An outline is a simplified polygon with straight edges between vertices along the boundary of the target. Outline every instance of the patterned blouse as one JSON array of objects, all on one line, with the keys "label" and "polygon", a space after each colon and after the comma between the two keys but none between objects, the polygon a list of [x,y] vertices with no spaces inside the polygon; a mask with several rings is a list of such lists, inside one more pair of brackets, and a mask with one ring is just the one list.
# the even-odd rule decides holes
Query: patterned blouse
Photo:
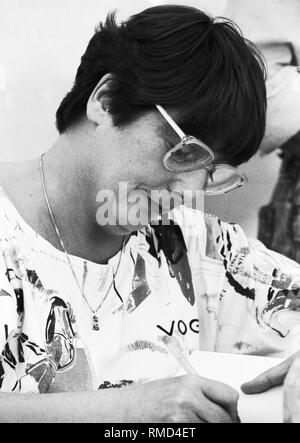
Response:
[{"label": "patterned blouse", "polygon": [[[168,352],[162,340],[164,336],[175,336],[187,353],[196,350],[263,355],[283,356],[289,341],[289,331],[300,318],[300,266],[279,254],[269,251],[258,240],[249,240],[239,226],[222,222],[215,217],[191,209],[181,208],[172,212],[169,226],[150,226],[131,235],[122,252],[111,258],[107,265],[100,265],[71,255],[72,265],[88,303],[82,296],[64,254],[35,232],[22,218],[8,198],[1,189],[0,197],[0,392],[37,393],[92,390],[123,386],[176,375],[179,369],[178,364]],[[95,311],[99,305],[96,329],[91,308]]]}]

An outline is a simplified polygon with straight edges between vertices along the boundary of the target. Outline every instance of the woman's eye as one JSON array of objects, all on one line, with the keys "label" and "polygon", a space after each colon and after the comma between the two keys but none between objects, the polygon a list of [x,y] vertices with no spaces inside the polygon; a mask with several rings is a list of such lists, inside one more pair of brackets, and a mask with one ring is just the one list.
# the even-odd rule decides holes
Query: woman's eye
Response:
[{"label": "woman's eye", "polygon": [[185,161],[187,157],[185,153],[183,152],[181,151],[183,150],[179,150],[173,153],[174,160],[175,160],[180,163],[184,162]]},{"label": "woman's eye", "polygon": [[184,147],[180,149],[173,153],[173,158],[176,162],[181,163],[185,162],[185,163],[193,161],[194,157],[192,150],[191,151],[188,147]]}]

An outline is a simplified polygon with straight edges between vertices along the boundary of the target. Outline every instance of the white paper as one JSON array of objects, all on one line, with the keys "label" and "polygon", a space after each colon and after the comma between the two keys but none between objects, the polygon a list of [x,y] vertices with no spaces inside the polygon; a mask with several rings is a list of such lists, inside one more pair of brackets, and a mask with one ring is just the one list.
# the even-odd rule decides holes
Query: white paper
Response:
[{"label": "white paper", "polygon": [[283,423],[283,391],[282,387],[275,388],[265,393],[252,395],[244,395],[240,389],[241,384],[251,380],[261,373],[282,362],[284,360],[275,358],[231,354],[200,352],[194,352],[189,358],[190,362],[195,368],[200,376],[222,382],[232,387],[238,391],[240,395],[238,406],[239,415],[241,419],[242,423]]}]

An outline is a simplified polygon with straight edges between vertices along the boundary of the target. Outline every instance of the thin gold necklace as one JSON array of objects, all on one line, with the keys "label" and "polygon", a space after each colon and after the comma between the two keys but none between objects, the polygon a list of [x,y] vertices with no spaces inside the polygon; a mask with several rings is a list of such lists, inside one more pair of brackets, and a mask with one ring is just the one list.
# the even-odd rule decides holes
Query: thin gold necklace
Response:
[{"label": "thin gold necklace", "polygon": [[46,189],[44,171],[43,159],[44,153],[40,157],[40,168],[41,179],[44,196],[52,223],[60,243],[65,255],[71,271],[75,280],[79,290],[88,307],[92,313],[92,331],[100,331],[98,312],[107,298],[114,282],[115,278],[120,266],[121,260],[123,254],[125,242],[125,236],[123,237],[122,246],[119,259],[116,270],[113,274],[113,278],[104,298],[96,309],[92,308],[80,285],[75,272],[69,256],[67,252],[62,239],[60,235],[58,227],[55,220]]}]

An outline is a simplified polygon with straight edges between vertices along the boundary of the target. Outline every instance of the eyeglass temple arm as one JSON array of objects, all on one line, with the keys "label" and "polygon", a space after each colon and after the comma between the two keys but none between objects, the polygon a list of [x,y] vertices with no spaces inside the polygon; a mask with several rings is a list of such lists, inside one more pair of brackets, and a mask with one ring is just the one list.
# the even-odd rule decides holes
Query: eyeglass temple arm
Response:
[{"label": "eyeglass temple arm", "polygon": [[186,135],[175,122],[171,117],[165,110],[161,105],[156,105],[156,106],[158,110],[166,120],[169,124],[174,130],[181,138],[184,138]]}]

